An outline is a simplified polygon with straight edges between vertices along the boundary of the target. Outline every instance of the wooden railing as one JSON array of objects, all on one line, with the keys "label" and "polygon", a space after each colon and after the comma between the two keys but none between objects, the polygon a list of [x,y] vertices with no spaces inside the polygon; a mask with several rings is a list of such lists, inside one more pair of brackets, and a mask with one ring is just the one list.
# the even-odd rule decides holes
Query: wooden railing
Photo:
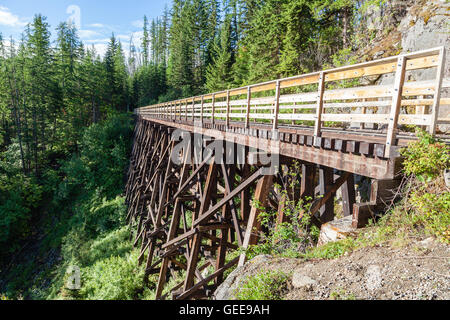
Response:
[{"label": "wooden railing", "polygon": [[[213,124],[218,121],[223,121],[228,128],[230,121],[243,121],[246,128],[250,128],[250,121],[272,124],[274,131],[283,125],[307,125],[313,127],[315,139],[321,136],[323,128],[359,123],[362,129],[368,123],[383,125],[387,126],[386,142],[388,157],[390,146],[394,144],[399,125],[413,125],[427,127],[430,134],[436,134],[437,124],[450,123],[450,117],[439,118],[439,105],[450,105],[450,99],[441,97],[442,88],[450,87],[450,81],[443,78],[445,63],[445,48],[441,47],[363,63],[307,74],[194,97],[159,104],[135,110],[137,114],[174,121],[194,122],[199,121],[200,125],[207,121]],[[424,81],[407,81],[413,73],[425,69],[436,70],[427,72],[432,79]],[[393,75],[393,83],[385,85],[362,85],[363,82],[372,81],[389,74]]]}]

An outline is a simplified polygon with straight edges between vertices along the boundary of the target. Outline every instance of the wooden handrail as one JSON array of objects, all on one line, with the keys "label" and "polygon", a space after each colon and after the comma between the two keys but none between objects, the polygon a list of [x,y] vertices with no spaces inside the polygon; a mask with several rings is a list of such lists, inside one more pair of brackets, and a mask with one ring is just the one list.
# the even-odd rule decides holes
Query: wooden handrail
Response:
[{"label": "wooden handrail", "polygon": [[[175,120],[188,120],[188,104],[192,103],[191,113],[192,121],[199,118],[202,124],[206,116],[214,124],[216,119],[224,119],[227,129],[232,119],[244,119],[246,129],[250,129],[250,120],[272,122],[274,132],[278,129],[281,120],[293,124],[297,121],[308,121],[314,124],[315,145],[320,136],[324,122],[330,121],[348,123],[377,123],[389,125],[386,137],[387,153],[395,143],[398,125],[405,124],[428,126],[430,133],[435,134],[437,124],[442,123],[439,117],[439,105],[450,104],[450,98],[441,98],[441,89],[450,87],[450,80],[443,78],[445,67],[445,47],[440,47],[388,58],[286,78],[266,82],[169,102],[136,109],[137,113]],[[384,85],[364,86],[339,89],[326,89],[336,82],[383,74],[395,74],[395,85]],[[437,67],[437,78],[432,81],[405,82],[407,71]],[[334,109],[338,110],[363,107],[367,113],[370,108],[390,108],[389,112],[372,114],[332,113]],[[317,91],[282,94],[283,89],[299,87],[314,84],[318,86]],[[426,106],[430,106],[431,115],[421,111],[414,115],[401,113],[401,106],[425,106],[416,110],[426,110]],[[275,90],[275,96],[269,97],[251,97],[256,93]],[[427,98],[432,94],[434,99]],[[241,99],[245,94],[247,99]]]}]

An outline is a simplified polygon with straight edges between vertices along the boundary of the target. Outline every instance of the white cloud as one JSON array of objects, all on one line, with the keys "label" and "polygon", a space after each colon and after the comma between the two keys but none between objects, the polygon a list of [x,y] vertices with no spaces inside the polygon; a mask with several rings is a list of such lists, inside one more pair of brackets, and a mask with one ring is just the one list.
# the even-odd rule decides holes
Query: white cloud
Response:
[{"label": "white cloud", "polygon": [[88,27],[97,28],[105,28],[105,26],[103,24],[99,23],[93,23],[95,24],[91,24],[87,25]]},{"label": "white cloud", "polygon": [[104,56],[107,50],[107,44],[103,43],[95,43],[87,46],[87,47],[92,48],[92,46],[95,50],[96,54],[102,56],[100,57],[104,57]]},{"label": "white cloud", "polygon": [[135,32],[131,33],[131,35],[133,39],[133,43],[136,45],[140,46],[140,45],[142,41],[142,39],[144,35],[143,31],[137,31],[139,32]]},{"label": "white cloud", "polygon": [[137,28],[141,28],[141,30],[144,26],[144,21],[142,20],[136,20],[134,21],[130,24],[133,24],[131,25]]},{"label": "white cloud", "polygon": [[11,13],[9,9],[5,7],[1,6],[0,7],[0,25],[5,25],[11,27],[23,27],[28,23],[22,19],[18,16]]},{"label": "white cloud", "polygon": [[101,34],[95,31],[91,30],[79,30],[79,35],[81,39],[92,39],[93,37],[100,36]]},{"label": "white cloud", "polygon": [[128,35],[120,34],[122,35],[118,35],[115,37],[123,43],[129,43],[131,36],[132,35]]},{"label": "white cloud", "polygon": [[95,39],[83,40],[83,42],[87,44],[104,43],[108,43],[110,40],[110,38],[103,38],[101,39]]}]

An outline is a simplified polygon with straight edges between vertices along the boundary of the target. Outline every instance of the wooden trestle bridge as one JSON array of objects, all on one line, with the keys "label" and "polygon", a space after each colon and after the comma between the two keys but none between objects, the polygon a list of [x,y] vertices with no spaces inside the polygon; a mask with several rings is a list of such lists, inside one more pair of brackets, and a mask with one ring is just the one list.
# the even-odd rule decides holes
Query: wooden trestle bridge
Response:
[{"label": "wooden trestle bridge", "polygon": [[[237,255],[236,250],[257,243],[262,228],[258,218],[262,206],[278,212],[277,223],[288,221],[283,210],[286,201],[311,200],[312,223],[320,225],[335,219],[334,203],[337,191],[341,189],[344,216],[352,216],[354,227],[362,227],[376,211],[382,209],[389,192],[396,184],[400,166],[399,149],[413,140],[412,126],[418,126],[445,140],[448,136],[437,131],[439,124],[450,124],[449,114],[440,114],[439,108],[450,104],[450,99],[444,96],[450,82],[443,77],[445,69],[445,48],[437,48],[370,62],[293,77],[155,105],[136,110],[135,136],[126,190],[126,198],[129,208],[127,220],[137,228],[134,245],[142,248],[138,263],[146,265],[146,282],[151,274],[160,275],[156,287],[156,298],[192,299],[209,297],[224,279],[224,273],[232,267],[245,262],[245,254]],[[355,203],[355,175],[372,178],[370,203]],[[285,185],[289,168],[300,163],[301,173],[295,177],[299,186],[283,194],[273,184]],[[170,280],[181,270],[185,280],[177,284]],[[429,80],[413,81],[419,71],[429,76]],[[372,85],[381,77],[385,77],[384,85]]]}]

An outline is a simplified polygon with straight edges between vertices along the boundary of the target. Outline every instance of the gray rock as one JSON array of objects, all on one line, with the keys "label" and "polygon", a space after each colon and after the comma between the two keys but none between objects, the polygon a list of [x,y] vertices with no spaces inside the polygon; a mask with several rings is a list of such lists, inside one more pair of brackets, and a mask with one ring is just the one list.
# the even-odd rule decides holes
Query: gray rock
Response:
[{"label": "gray rock", "polygon": [[450,169],[446,169],[444,172],[445,182],[447,187],[450,188]]},{"label": "gray rock", "polygon": [[317,284],[317,281],[304,274],[300,272],[294,272],[292,280],[292,285],[296,288],[303,288],[310,289],[315,285]]},{"label": "gray rock", "polygon": [[382,285],[382,280],[381,269],[379,266],[375,265],[371,265],[367,268],[366,277],[366,286],[368,290],[374,290],[379,289]]},{"label": "gray rock", "polygon": [[434,242],[434,238],[432,237],[430,237],[426,239],[422,241],[418,242],[419,246],[429,249],[427,248],[430,248],[430,246],[432,246]]},{"label": "gray rock", "polygon": [[214,296],[215,300],[234,300],[234,296],[238,281],[236,281],[242,274],[244,267],[237,267],[216,290]]},{"label": "gray rock", "polygon": [[235,295],[239,288],[248,276],[257,272],[260,265],[272,259],[272,256],[268,255],[260,255],[249,261],[245,265],[241,267],[237,267],[216,290],[214,294],[214,300],[235,300]]}]

